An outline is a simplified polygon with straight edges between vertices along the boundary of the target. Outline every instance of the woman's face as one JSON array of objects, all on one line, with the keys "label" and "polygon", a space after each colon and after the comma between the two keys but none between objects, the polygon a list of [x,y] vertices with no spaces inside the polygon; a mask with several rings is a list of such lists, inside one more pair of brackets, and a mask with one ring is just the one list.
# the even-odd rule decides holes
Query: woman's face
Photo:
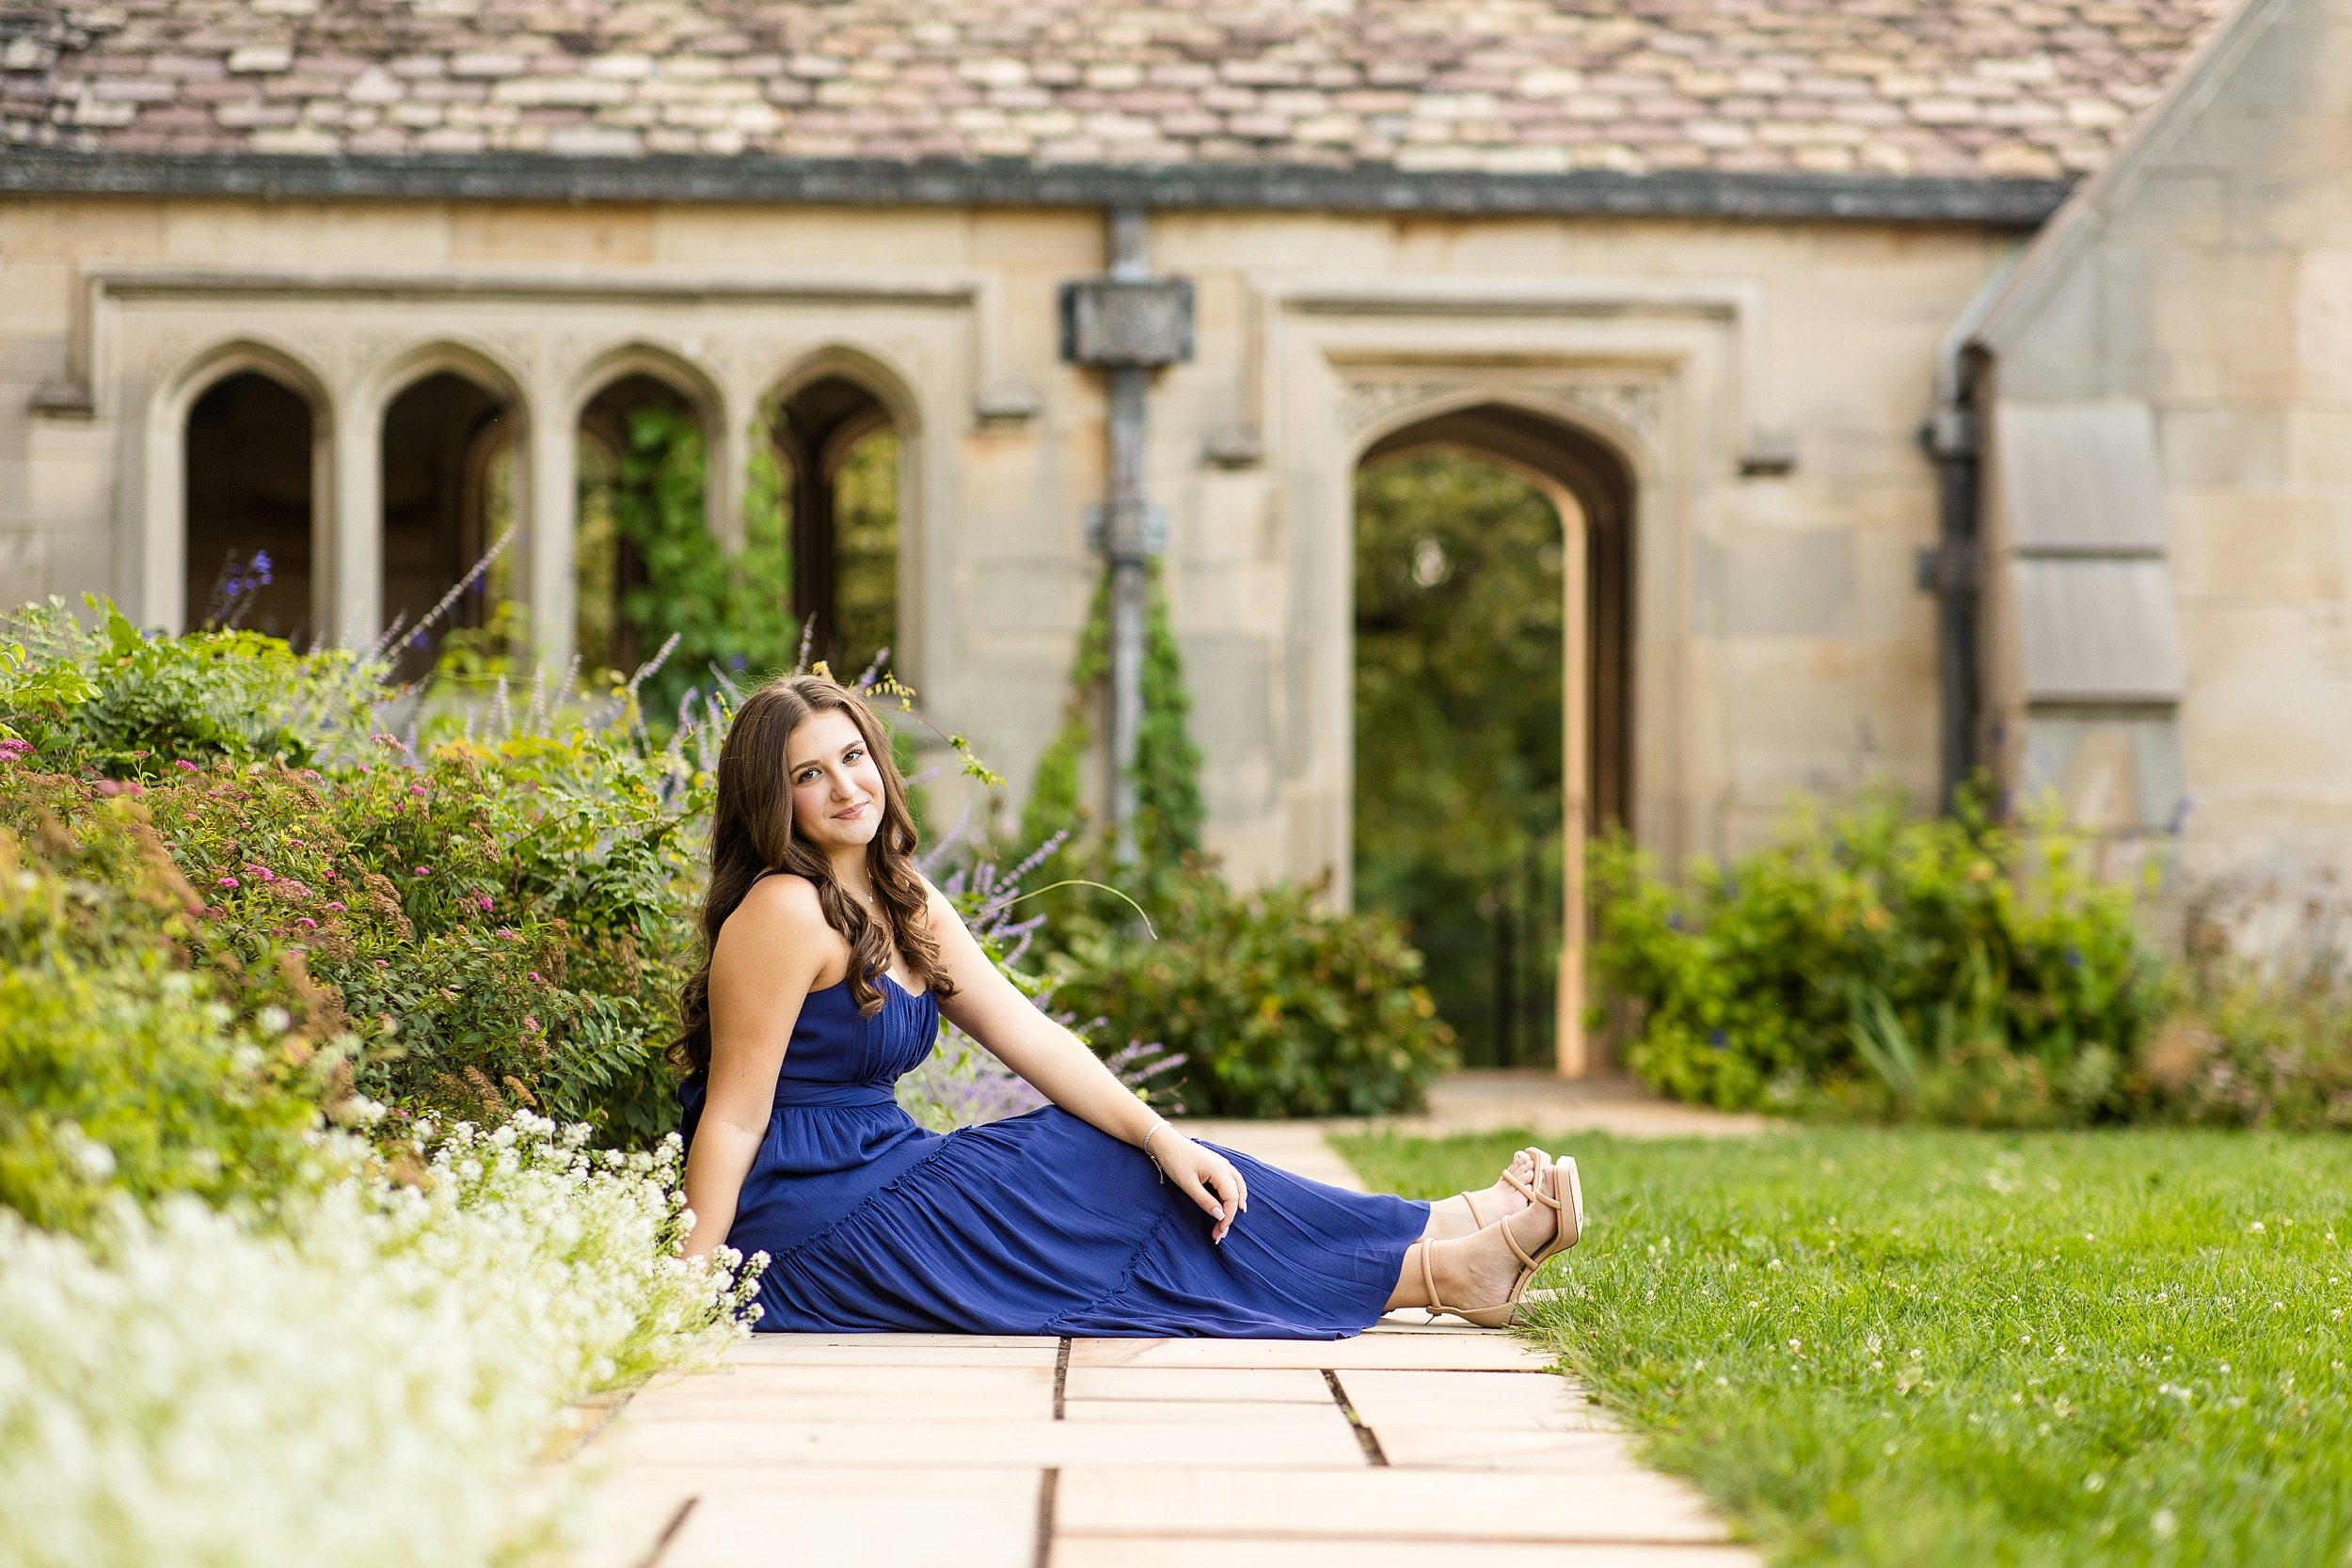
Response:
[{"label": "woman's face", "polygon": [[842,711],[827,709],[811,716],[791,733],[787,750],[795,833],[822,853],[837,847],[862,847],[872,840],[882,822],[885,797],[880,769],[855,722]]}]

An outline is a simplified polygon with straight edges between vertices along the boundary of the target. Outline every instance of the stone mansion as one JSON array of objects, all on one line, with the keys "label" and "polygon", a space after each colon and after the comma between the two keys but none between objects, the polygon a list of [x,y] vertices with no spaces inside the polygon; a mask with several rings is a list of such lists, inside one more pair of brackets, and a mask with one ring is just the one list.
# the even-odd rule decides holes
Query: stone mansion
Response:
[{"label": "stone mansion", "polygon": [[[897,433],[898,668],[1022,787],[1060,715],[1073,643],[1103,567],[1089,513],[1147,502],[1191,690],[1214,847],[1246,878],[1348,873],[1351,479],[1367,460],[1434,444],[1477,451],[1544,486],[1567,528],[1570,823],[1619,820],[1669,858],[1751,843],[1790,799],[1890,778],[1924,798],[1979,765],[2120,841],[2163,840],[2190,878],[2325,876],[2352,866],[2352,12],[2329,0],[15,0],[0,23],[0,600],[98,591],[164,627],[199,614],[222,550],[271,540],[284,619],[360,644],[437,597],[482,547],[484,451],[506,451],[519,541],[510,576],[546,660],[567,659],[579,616],[575,501],[581,431],[626,384],[683,400],[710,442],[709,527],[730,537],[760,409],[794,410],[796,490],[813,515],[846,442],[884,424]],[[1071,290],[1124,284],[1164,352],[1072,354]],[[1138,388],[1133,471],[1118,472],[1114,385]]]}]

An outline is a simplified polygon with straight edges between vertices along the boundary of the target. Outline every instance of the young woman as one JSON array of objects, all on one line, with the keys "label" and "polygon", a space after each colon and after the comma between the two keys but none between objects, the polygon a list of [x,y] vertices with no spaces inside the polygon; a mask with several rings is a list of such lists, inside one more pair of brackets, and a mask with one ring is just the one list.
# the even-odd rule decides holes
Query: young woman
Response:
[{"label": "young woman", "polygon": [[[706,913],[707,962],[684,989],[686,1194],[694,1216],[689,1253],[725,1243],[771,1257],[759,1285],[761,1330],[911,1331],[1107,1336],[1336,1337],[1361,1331],[1390,1307],[1419,1307],[1502,1325],[1543,1260],[1578,1241],[1582,1214],[1574,1163],[1525,1149],[1491,1188],[1432,1203],[1343,1192],[1182,1135],[1119,1082],[1078,1039],[1045,1017],[993,967],[946,899],[912,864],[915,834],[882,727],[856,695],[821,676],[791,676],[764,685],[742,704],[722,749]],[[931,1051],[943,1014],[1049,1097],[1048,1108],[943,1136],[921,1129],[895,1104],[893,1084]]]}]

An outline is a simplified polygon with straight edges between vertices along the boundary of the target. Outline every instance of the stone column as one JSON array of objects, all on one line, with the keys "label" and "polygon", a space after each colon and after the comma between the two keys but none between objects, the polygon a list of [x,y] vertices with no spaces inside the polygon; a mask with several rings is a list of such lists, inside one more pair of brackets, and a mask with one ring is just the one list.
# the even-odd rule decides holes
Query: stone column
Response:
[{"label": "stone column", "polygon": [[548,400],[539,414],[529,420],[517,477],[516,515],[524,526],[522,579],[530,610],[533,649],[541,668],[557,678],[568,668],[574,654],[576,598],[574,548],[577,494],[577,432],[554,414],[554,400]]},{"label": "stone column", "polygon": [[325,572],[335,640],[346,648],[364,650],[381,634],[383,578],[380,407],[343,401],[335,404],[333,490]]}]

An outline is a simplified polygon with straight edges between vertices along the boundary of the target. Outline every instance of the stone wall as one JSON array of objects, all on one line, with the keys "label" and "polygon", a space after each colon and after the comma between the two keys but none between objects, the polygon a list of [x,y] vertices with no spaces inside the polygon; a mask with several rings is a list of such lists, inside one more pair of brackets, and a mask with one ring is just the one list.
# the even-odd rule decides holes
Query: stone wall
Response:
[{"label": "stone wall", "polygon": [[[2312,0],[2254,0],[2184,79],[2126,155],[2055,221],[1994,307],[1984,330],[1995,420],[2034,420],[2098,404],[2134,411],[2153,433],[2150,495],[2177,622],[2179,702],[2089,712],[2032,701],[2014,670],[1995,707],[2013,781],[2122,798],[2097,780],[2137,780],[2137,807],[2120,817],[2077,801],[2101,825],[2161,832],[2177,826],[2186,887],[2272,879],[2290,895],[2352,869],[2352,15]],[[2103,743],[2109,761],[2038,770],[2027,750],[2038,735],[2072,729],[2076,741],[2046,752],[2063,762]]]},{"label": "stone wall", "polygon": [[[1792,794],[1843,791],[1881,776],[1925,795],[1935,779],[1932,607],[1914,587],[1912,554],[1934,535],[1933,472],[1915,445],[1939,337],[2010,242],[1963,227],[1189,213],[1154,219],[1152,261],[1198,285],[1198,356],[1160,376],[1152,397],[1150,490],[1171,515],[1170,595],[1193,688],[1213,841],[1243,877],[1345,875],[1350,768],[1348,493],[1359,454],[1424,418],[1502,405],[1597,440],[1632,483],[1632,814],[1640,835],[1669,855],[1736,847],[1766,828]],[[1103,223],[1091,212],[18,198],[0,208],[0,597],[108,591],[151,624],[179,614],[179,428],[193,399],[227,365],[259,364],[298,387],[322,413],[322,610],[348,640],[375,632],[376,432],[389,398],[427,369],[455,368],[520,407],[531,552],[520,569],[550,657],[568,635],[573,429],[585,400],[628,369],[662,375],[705,409],[734,473],[760,397],[831,369],[867,384],[901,423],[902,663],[933,709],[1011,775],[1016,800],[1060,712],[1066,668],[1096,571],[1081,529],[1105,481],[1100,383],[1056,360],[1056,286],[1104,266]],[[713,526],[730,528],[735,497],[720,494]]]}]

